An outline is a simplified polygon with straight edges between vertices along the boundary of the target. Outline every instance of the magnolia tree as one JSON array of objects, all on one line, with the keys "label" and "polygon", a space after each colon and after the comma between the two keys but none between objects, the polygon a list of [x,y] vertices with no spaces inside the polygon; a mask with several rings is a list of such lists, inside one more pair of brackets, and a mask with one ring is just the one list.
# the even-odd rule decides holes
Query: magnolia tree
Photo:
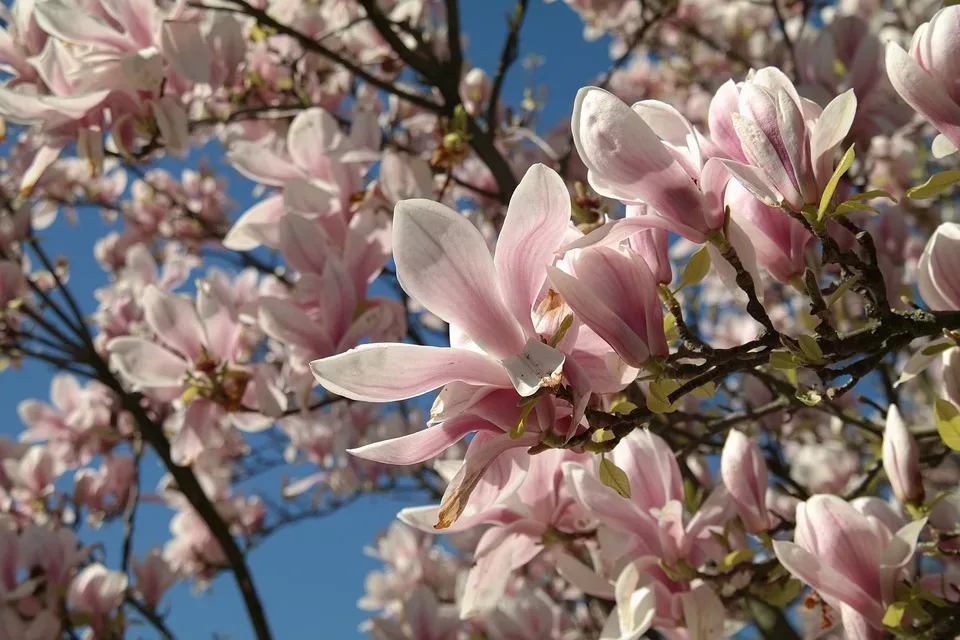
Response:
[{"label": "magnolia tree", "polygon": [[[612,59],[588,88],[552,99],[573,107],[569,121],[542,123],[542,95],[532,86],[516,106],[501,98],[525,31],[529,0],[519,0],[506,21],[496,69],[471,66],[457,0],[17,0],[3,10],[1,115],[10,128],[0,192],[0,350],[13,370],[29,359],[53,365],[49,397],[20,403],[21,437],[0,441],[0,639],[192,635],[170,623],[164,592],[180,580],[201,588],[221,573],[236,581],[253,638],[274,637],[247,556],[272,533],[374,492],[417,490],[438,504],[405,508],[374,547],[384,567],[367,578],[365,631],[378,640],[724,638],[749,628],[766,638],[950,638],[960,630],[960,238],[952,187],[960,176],[960,7],[907,0],[567,0],[590,40],[606,36]],[[46,249],[38,234],[77,221],[77,209],[97,209],[113,227],[91,250],[108,277],[90,317],[68,283],[71,264]],[[220,144],[230,165],[256,187],[252,207],[236,212],[223,178],[207,165],[175,176],[156,162]],[[149,495],[171,509],[169,541],[139,558],[132,553],[138,504]],[[268,488],[251,478],[304,460],[313,469]],[[122,543],[91,546],[97,527],[121,525]],[[140,470],[148,461],[167,470],[158,487],[143,485]],[[428,416],[412,399],[436,393]]]}]

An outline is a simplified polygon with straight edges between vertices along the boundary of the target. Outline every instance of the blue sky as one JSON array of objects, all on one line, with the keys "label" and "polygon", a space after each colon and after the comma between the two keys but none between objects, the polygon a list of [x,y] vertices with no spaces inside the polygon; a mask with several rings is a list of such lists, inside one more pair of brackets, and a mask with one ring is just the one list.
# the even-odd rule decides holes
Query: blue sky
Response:
[{"label": "blue sky", "polygon": [[[411,503],[409,495],[403,501],[386,496],[368,497],[324,519],[307,522],[276,534],[248,558],[276,638],[286,640],[322,638],[345,639],[359,637],[357,627],[367,616],[355,607],[368,572],[378,567],[378,562],[363,555],[363,547],[373,541],[378,531],[387,527],[399,509]],[[576,90],[607,69],[609,58],[606,40],[586,44],[581,37],[582,26],[575,14],[561,2],[531,1],[521,40],[521,57],[535,52],[546,59],[536,73],[537,82],[550,88],[543,120],[548,126],[569,113]],[[176,587],[165,602],[173,611],[168,623],[179,638],[211,638],[215,632],[234,640],[252,638],[241,601],[230,576],[221,576],[205,594],[195,597],[187,584]],[[92,256],[93,242],[108,230],[94,210],[80,211],[80,226],[72,227],[62,218],[41,234],[49,253],[71,259],[71,287],[87,314],[95,309],[93,290],[107,281]],[[506,18],[515,4],[510,0],[462,0],[462,25],[470,37],[465,52],[469,60],[491,73],[495,72],[506,29]],[[2,432],[15,438],[22,428],[15,407],[24,398],[48,399],[52,370],[45,365],[28,364],[18,371],[6,370],[0,388]],[[169,510],[161,505],[143,504],[138,513],[135,548],[138,555],[168,539]],[[220,154],[207,150],[192,154],[187,165],[206,154],[230,180],[230,195],[241,205],[238,213],[254,202],[250,184],[219,163]],[[524,85],[525,71],[518,61],[507,81],[503,94],[509,103],[518,104]],[[108,546],[107,563],[115,566],[118,535],[114,527],[99,533]],[[144,472],[143,491],[151,492],[163,471],[153,461]],[[268,495],[276,495],[279,474],[264,477],[253,487],[271,485]],[[164,162],[164,166],[176,174],[184,164]],[[143,637],[153,637],[145,627]],[[85,535],[84,542],[97,541]]]}]

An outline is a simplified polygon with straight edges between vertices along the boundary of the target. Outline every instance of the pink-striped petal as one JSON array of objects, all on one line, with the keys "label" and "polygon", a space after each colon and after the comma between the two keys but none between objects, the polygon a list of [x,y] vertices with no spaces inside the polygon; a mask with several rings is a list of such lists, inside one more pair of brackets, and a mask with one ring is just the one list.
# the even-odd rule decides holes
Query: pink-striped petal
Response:
[{"label": "pink-striped petal", "polygon": [[394,217],[394,253],[398,277],[404,290],[431,312],[452,325],[456,325],[485,351],[501,359],[517,355],[523,348],[526,341],[520,325],[507,308],[498,283],[493,261],[482,235],[465,217],[441,204],[416,198],[398,203]]},{"label": "pink-striped petal", "polygon": [[455,381],[481,386],[510,387],[511,383],[501,364],[482,354],[462,349],[423,346],[397,343],[363,345],[345,353],[312,362],[310,366],[318,382],[331,392],[356,400],[372,402],[391,402],[415,397]]}]

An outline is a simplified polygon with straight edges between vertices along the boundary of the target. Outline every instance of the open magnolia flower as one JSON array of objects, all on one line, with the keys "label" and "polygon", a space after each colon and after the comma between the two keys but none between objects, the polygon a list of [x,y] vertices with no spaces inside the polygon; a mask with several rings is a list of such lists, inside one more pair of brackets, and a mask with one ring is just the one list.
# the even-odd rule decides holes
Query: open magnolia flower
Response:
[{"label": "open magnolia flower", "polygon": [[837,496],[822,494],[814,496],[798,506],[796,517],[797,527],[793,542],[774,541],[774,549],[777,557],[790,573],[817,590],[831,606],[840,610],[848,637],[883,638],[885,608],[896,600],[895,589],[903,575],[907,573],[916,550],[917,538],[926,523],[926,518],[912,522],[893,533],[880,520],[865,515]]},{"label": "open magnolia flower", "polygon": [[886,53],[886,65],[889,78],[900,97],[928,120],[940,133],[933,142],[932,151],[935,157],[940,158],[955,153],[960,145],[960,92],[956,80],[956,66],[960,58],[960,46],[957,39],[957,31],[960,24],[960,7],[955,5],[944,7],[914,33],[909,54],[894,42],[888,43]]},{"label": "open magnolia flower", "polygon": [[822,111],[817,104],[800,97],[790,79],[779,69],[768,67],[751,73],[741,86],[729,81],[718,93],[711,106],[711,137],[726,157],[722,162],[739,181],[758,198],[770,206],[782,206],[799,213],[805,205],[819,203],[824,190],[834,171],[833,163],[835,152],[850,130],[857,110],[857,100],[852,89],[833,99]]},{"label": "open magnolia flower", "polygon": [[[547,269],[569,229],[570,199],[561,179],[552,170],[537,164],[527,173],[512,198],[495,256],[491,257],[482,235],[466,218],[440,204],[422,200],[402,201],[396,207],[393,244],[398,278],[405,291],[429,311],[450,324],[455,347],[447,348],[400,344],[370,344],[310,364],[317,379],[327,390],[356,400],[386,402],[414,397],[446,385],[459,384],[441,393],[442,404],[434,408],[442,424],[419,433],[354,451],[354,455],[409,465],[432,457],[477,428],[478,420],[456,417],[484,398],[507,413],[507,423],[500,418],[479,421],[487,425],[498,423],[505,431],[520,430],[519,438],[506,433],[495,434],[484,447],[475,438],[468,452],[462,477],[452,485],[462,491],[448,491],[447,506],[454,505],[452,515],[442,508],[441,525],[448,526],[464,510],[467,498],[482,474],[503,450],[531,445],[554,428],[554,401],[549,398],[521,402],[543,387],[557,387],[564,378],[570,380],[577,398],[563,435],[573,435],[582,417],[591,384],[585,372],[563,349],[572,350],[579,331],[549,294],[540,299]],[[510,392],[489,395],[498,389]]]},{"label": "open magnolia flower", "polygon": [[150,339],[131,336],[116,337],[106,345],[112,361],[126,380],[136,388],[150,391],[171,399],[181,396],[188,402],[197,396],[231,411],[253,411],[277,418],[285,409],[285,398],[267,371],[270,366],[258,365],[253,368],[238,363],[242,325],[216,298],[204,292],[203,288],[198,291],[196,304],[188,298],[167,292],[151,284],[143,292],[144,321],[163,346]]},{"label": "open magnolia flower", "polygon": [[532,395],[542,386],[558,385],[565,360],[564,353],[544,342],[534,326],[532,312],[554,254],[568,231],[570,205],[565,186],[555,173],[542,165],[531,168],[513,197],[494,259],[480,233],[466,218],[439,203],[412,199],[396,205],[393,242],[398,278],[405,291],[428,310],[451,325],[451,333],[464,338],[459,342],[467,348],[445,348],[380,344],[365,346],[312,364],[315,376],[328,390],[364,401],[392,401],[413,397],[454,381],[499,387],[511,384],[523,398]]}]

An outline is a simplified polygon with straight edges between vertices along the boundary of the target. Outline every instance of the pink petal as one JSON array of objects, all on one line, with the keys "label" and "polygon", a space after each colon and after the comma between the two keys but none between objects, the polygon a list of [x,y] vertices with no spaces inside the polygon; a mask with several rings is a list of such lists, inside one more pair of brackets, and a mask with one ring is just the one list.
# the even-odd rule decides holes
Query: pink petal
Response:
[{"label": "pink petal", "polygon": [[415,397],[454,381],[483,386],[510,387],[510,382],[501,365],[483,354],[461,349],[423,346],[397,343],[363,345],[345,353],[312,362],[310,366],[318,382],[333,393],[357,400],[372,402],[389,402]]},{"label": "pink petal", "polygon": [[618,530],[637,536],[647,547],[649,551],[659,551],[659,535],[656,522],[647,513],[642,511],[633,501],[625,499],[612,489],[601,484],[596,477],[580,464],[572,462],[562,463],[563,474],[568,488],[576,501],[600,520]]},{"label": "pink petal", "polygon": [[891,83],[901,98],[922,115],[956,146],[960,146],[960,106],[944,91],[943,87],[897,44],[891,42],[886,47],[886,68]]},{"label": "pink petal", "polygon": [[142,300],[145,321],[161,341],[193,362],[200,357],[205,340],[204,332],[194,304],[190,299],[183,296],[166,292],[151,284],[143,291]]},{"label": "pink petal", "polygon": [[129,50],[132,43],[121,33],[108,24],[105,20],[90,11],[79,9],[64,2],[63,1],[37,2],[34,11],[34,18],[38,26],[45,32],[62,41],[76,44],[99,45],[103,47],[122,51]]},{"label": "pink petal", "polygon": [[701,231],[703,202],[701,195],[693,181],[642,118],[613,94],[595,87],[587,87],[580,90],[576,96],[571,124],[572,132],[577,151],[589,171],[588,179],[599,194],[618,199],[628,204],[646,202],[664,216]]},{"label": "pink petal", "polygon": [[161,31],[161,49],[165,57],[171,64],[178,75],[185,79],[198,84],[209,84],[212,63],[211,54],[198,22],[189,22],[168,20],[164,22]]},{"label": "pink petal", "polygon": [[304,175],[297,166],[284,157],[271,150],[266,141],[256,142],[243,141],[232,144],[226,158],[240,174],[259,183],[272,186],[283,186],[286,182]]},{"label": "pink petal", "polygon": [[304,311],[290,301],[272,297],[262,297],[260,301],[258,313],[258,323],[265,333],[272,338],[287,344],[306,348],[316,354],[331,353],[333,349],[333,344],[322,328],[312,321]]},{"label": "pink petal", "polygon": [[127,380],[142,388],[173,388],[182,386],[182,379],[189,367],[188,363],[157,344],[146,340],[130,337],[119,337],[110,341],[107,346],[113,364]]},{"label": "pink petal", "polygon": [[275,195],[263,200],[249,209],[240,216],[228,232],[223,241],[224,247],[235,251],[248,251],[264,245],[274,248],[279,247],[279,228],[277,223],[286,213],[283,196]]},{"label": "pink petal", "polygon": [[846,604],[866,617],[879,620],[883,616],[884,610],[880,603],[869,596],[858,586],[844,575],[825,564],[812,554],[796,544],[779,540],[773,542],[774,551],[779,561],[792,575],[829,598],[834,598]]},{"label": "pink petal", "polygon": [[495,609],[499,601],[503,597],[515,571],[525,565],[544,549],[537,540],[521,529],[517,530],[525,522],[519,522],[510,527],[499,529],[495,528],[487,531],[480,542],[491,550],[480,556],[468,574],[460,604],[460,619],[467,619]]},{"label": "pink petal", "polygon": [[560,246],[570,226],[571,204],[570,195],[562,179],[556,172],[542,164],[535,164],[526,173],[511,198],[504,224],[499,237],[494,261],[507,307],[530,334],[534,334],[531,315],[533,305],[546,277],[546,267],[554,262],[554,253]]},{"label": "pink petal", "polygon": [[332,178],[328,153],[342,143],[343,135],[336,120],[326,110],[319,108],[312,108],[299,113],[291,124],[287,135],[288,151],[295,164],[307,176],[327,180]]},{"label": "pink petal", "polygon": [[658,215],[649,214],[641,216],[621,219],[606,223],[582,237],[562,247],[558,253],[579,249],[599,244],[605,246],[616,246],[623,241],[638,233],[652,229],[659,229],[672,232],[695,243],[701,244],[707,241],[704,233]]},{"label": "pink petal", "polygon": [[[462,514],[481,513],[493,505],[496,500],[504,500],[517,489],[525,476],[525,468],[516,469],[510,454],[534,445],[539,441],[539,433],[528,432],[515,440],[507,432],[494,435],[488,432],[480,432],[472,440],[466,454],[463,465],[448,485],[442,498],[435,529],[445,529],[453,525]],[[523,455],[527,464],[529,456]]]},{"label": "pink petal", "polygon": [[470,433],[480,430],[494,430],[493,425],[474,416],[465,415],[425,429],[400,437],[382,441],[347,450],[351,454],[359,458],[384,464],[397,465],[411,465],[423,462],[438,455]]},{"label": "pink petal", "polygon": [[516,355],[522,350],[526,341],[518,321],[509,312],[502,297],[492,258],[481,234],[465,217],[441,204],[426,200],[417,199],[400,202],[396,207],[394,217],[394,253],[398,277],[404,290],[431,312],[452,325],[456,325],[485,351],[501,359]]}]

